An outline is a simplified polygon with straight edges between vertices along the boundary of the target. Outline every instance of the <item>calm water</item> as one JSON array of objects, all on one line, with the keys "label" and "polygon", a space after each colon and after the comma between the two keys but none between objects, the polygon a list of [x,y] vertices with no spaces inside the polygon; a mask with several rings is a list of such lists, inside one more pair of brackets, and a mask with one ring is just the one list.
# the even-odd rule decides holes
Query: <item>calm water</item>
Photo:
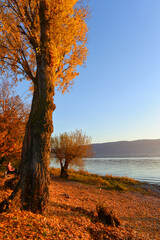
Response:
[{"label": "calm water", "polygon": [[85,159],[85,168],[88,172],[95,173],[101,175],[105,175],[107,174],[115,176],[125,176],[136,179],[137,180],[156,184],[160,185],[160,157],[144,158],[146,157],[142,158],[99,158]]},{"label": "calm water", "polygon": [[[101,175],[105,175],[107,174],[115,176],[125,176],[136,179],[137,180],[156,184],[160,185],[160,157],[153,157],[147,158],[143,157],[145,158],[97,158],[85,159],[85,166],[84,170],[86,170],[91,173],[95,173]],[[51,163],[51,166],[57,167],[61,166]]]}]

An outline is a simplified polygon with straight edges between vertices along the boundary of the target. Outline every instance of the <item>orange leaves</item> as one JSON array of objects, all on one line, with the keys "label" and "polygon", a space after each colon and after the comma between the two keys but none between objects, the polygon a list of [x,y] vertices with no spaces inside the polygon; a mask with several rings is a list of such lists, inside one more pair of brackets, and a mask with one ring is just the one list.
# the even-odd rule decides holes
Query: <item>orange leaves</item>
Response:
[{"label": "orange leaves", "polygon": [[[30,42],[30,38],[33,38],[32,41],[36,42],[35,31],[31,32],[30,30],[29,21],[27,17],[28,16],[25,10],[25,5],[29,1],[19,1],[17,2],[13,1],[9,1],[5,0],[3,4],[3,8],[1,8],[0,17],[2,21],[0,32],[1,32],[0,47],[1,52],[5,52],[5,54],[0,54],[1,71],[5,70],[14,76],[18,76],[22,79],[22,75],[26,77],[27,75],[32,81],[35,74],[35,69],[33,68],[33,64],[35,67],[35,54],[29,52],[30,47],[29,46]],[[35,27],[34,23],[31,24]],[[38,31],[38,28],[35,30]],[[21,77],[19,76],[21,73]]]},{"label": "orange leaves", "polygon": [[14,160],[20,158],[21,151],[22,145],[25,129],[26,122],[28,118],[28,106],[21,100],[19,96],[15,96],[13,90],[13,86],[8,82],[1,81],[3,82],[0,85],[0,160],[1,162],[5,161],[9,161],[9,159],[13,158]]},{"label": "orange leaves", "polygon": [[[88,14],[88,8],[80,5],[77,0],[49,0],[43,1],[45,8],[41,9],[40,6],[40,1],[26,1],[28,0],[10,1],[6,0],[1,12],[0,11],[0,16],[2,24],[0,26],[1,37],[0,42],[0,53],[1,73],[5,74],[5,71],[12,73],[20,78],[24,77],[33,81],[34,83],[36,81],[38,61],[37,60],[37,56],[40,58],[45,56],[49,64],[53,85],[58,86],[60,91],[65,92],[69,86],[73,84],[73,80],[78,74],[76,67],[83,64],[86,60],[87,54],[87,49],[86,45],[88,28],[86,22],[86,18]],[[42,25],[46,23],[41,21],[48,21],[44,30],[42,30]],[[42,38],[44,31],[46,31],[46,36]],[[40,18],[43,14],[44,18]]]},{"label": "orange leaves", "polygon": [[[2,221],[1,227],[2,227],[4,231],[3,232],[1,231],[0,233],[2,238],[0,239],[4,239],[4,236],[7,235],[8,239],[17,239],[15,238],[24,239],[33,239],[35,236],[37,240],[38,238],[43,239],[43,235],[44,229],[46,226],[46,225],[43,220],[43,217],[38,215],[35,215],[29,212],[21,211],[16,211],[8,214],[4,213],[0,216],[0,220]],[[42,238],[41,237],[42,234]]]},{"label": "orange leaves", "polygon": [[[123,240],[126,239],[143,239],[147,240],[160,238],[159,227],[160,209],[156,206],[160,206],[160,199],[152,195],[147,195],[140,192],[133,193],[133,192],[123,192],[101,190],[101,192],[95,187],[73,182],[66,181],[56,178],[51,182],[50,189],[50,198],[48,206],[45,213],[42,215],[24,211],[17,210],[13,204],[12,212],[4,213],[0,214],[0,239],[32,239],[39,240],[37,239],[54,240],[77,240],[81,239],[86,240],[99,239],[97,240],[111,239]],[[98,215],[96,211],[97,199],[100,203],[104,202],[109,209],[112,208],[122,221],[122,226],[118,227],[110,227],[97,220]],[[2,180],[0,183],[0,199],[2,196]],[[69,198],[64,197],[68,193]],[[145,210],[145,216],[143,213]]]}]

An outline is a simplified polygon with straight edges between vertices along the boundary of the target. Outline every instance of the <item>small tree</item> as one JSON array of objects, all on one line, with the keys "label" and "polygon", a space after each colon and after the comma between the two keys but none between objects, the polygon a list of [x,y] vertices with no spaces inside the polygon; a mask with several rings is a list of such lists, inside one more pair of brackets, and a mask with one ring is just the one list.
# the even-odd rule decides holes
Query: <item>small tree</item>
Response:
[{"label": "small tree", "polygon": [[51,138],[51,145],[53,152],[56,156],[56,161],[60,163],[61,167],[61,177],[67,178],[68,176],[68,167],[71,166],[82,167],[84,166],[84,162],[83,158],[88,157],[89,157],[93,154],[91,142],[91,138],[89,137],[80,130],[75,130],[75,131],[68,133],[66,132],[55,137]]},{"label": "small tree", "polygon": [[21,99],[19,95],[16,95],[13,89],[14,89],[14,84],[12,84],[8,81],[2,81],[0,84],[0,162],[1,164],[14,159],[14,162],[19,162],[21,155],[23,140],[25,132],[25,129],[29,114],[29,106]]}]

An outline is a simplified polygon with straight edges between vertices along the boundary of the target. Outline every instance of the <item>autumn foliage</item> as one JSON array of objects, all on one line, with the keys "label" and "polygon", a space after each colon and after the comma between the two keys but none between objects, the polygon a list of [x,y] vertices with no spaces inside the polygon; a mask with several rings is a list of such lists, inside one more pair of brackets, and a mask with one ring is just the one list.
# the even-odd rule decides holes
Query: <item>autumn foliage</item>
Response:
[{"label": "autumn foliage", "polygon": [[80,4],[81,1],[73,0],[29,0],[4,0],[0,2],[0,22],[1,20],[0,29],[1,34],[0,43],[0,69],[2,74],[10,74],[15,77],[15,79],[25,79],[32,80],[33,84],[37,83],[38,78],[37,71],[38,70],[39,58],[43,55],[46,59],[52,76],[51,80],[54,86],[58,86],[63,92],[67,90],[69,85],[73,85],[73,80],[78,74],[76,67],[83,64],[86,59],[88,50],[86,46],[87,40],[87,34],[88,28],[85,20],[88,15],[88,9]]},{"label": "autumn foliage", "polygon": [[15,94],[14,89],[14,85],[8,81],[2,81],[0,85],[0,163],[6,162],[12,160],[12,162],[19,161],[21,156],[22,147],[25,130],[27,120],[28,120],[29,111],[29,107],[20,97],[20,96]]},{"label": "autumn foliage", "polygon": [[61,176],[63,177],[67,177],[68,175],[68,167],[70,167],[74,166],[82,169],[84,165],[84,161],[83,158],[91,157],[93,154],[92,146],[91,144],[91,140],[86,134],[81,131],[83,130],[76,130],[69,133],[66,132],[55,137],[51,138],[51,144],[52,150],[55,155],[56,159],[55,157],[56,162],[59,162],[61,167]]}]

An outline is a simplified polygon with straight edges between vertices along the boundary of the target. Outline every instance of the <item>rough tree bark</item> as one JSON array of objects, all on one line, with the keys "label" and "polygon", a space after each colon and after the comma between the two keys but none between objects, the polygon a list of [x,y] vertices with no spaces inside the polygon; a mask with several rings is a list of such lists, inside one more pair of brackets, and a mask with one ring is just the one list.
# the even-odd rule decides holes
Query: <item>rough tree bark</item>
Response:
[{"label": "rough tree bark", "polygon": [[22,153],[22,159],[20,169],[20,179],[21,197],[22,205],[23,209],[29,210],[33,212],[37,212],[41,213],[45,207],[48,200],[49,194],[49,170],[50,144],[50,137],[53,130],[52,119],[52,114],[55,107],[53,103],[54,89],[50,67],[50,54],[49,50],[50,38],[49,39],[50,26],[46,18],[47,16],[46,12],[48,11],[46,2],[41,0],[40,5],[40,11],[41,33],[41,46],[40,53],[41,54],[37,53],[37,77],[34,83],[34,94],[33,98],[31,111],[28,123],[27,124]]},{"label": "rough tree bark", "polygon": [[42,73],[40,83],[35,87],[33,100],[32,107],[28,123],[26,129],[22,153],[22,158],[20,170],[20,174],[21,176],[20,181],[21,195],[22,205],[24,209],[29,210],[33,212],[42,212],[48,200],[49,195],[48,193],[49,177],[49,173],[48,166],[49,168],[50,145],[50,137],[53,129],[52,124],[52,113],[54,109],[53,98],[53,90],[51,86],[47,86],[47,82],[45,78]]}]

